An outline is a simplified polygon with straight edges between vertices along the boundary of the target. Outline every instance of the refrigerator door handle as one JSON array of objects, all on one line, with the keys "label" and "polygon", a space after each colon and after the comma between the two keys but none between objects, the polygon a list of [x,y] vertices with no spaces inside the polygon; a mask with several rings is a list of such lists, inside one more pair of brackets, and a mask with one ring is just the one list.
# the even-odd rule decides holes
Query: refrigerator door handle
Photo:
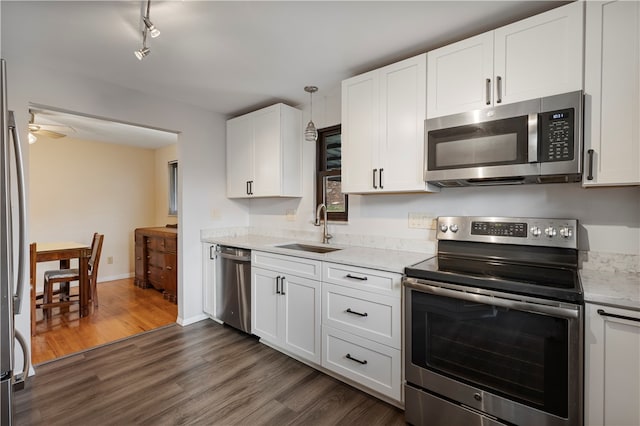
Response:
[{"label": "refrigerator door handle", "polygon": [[20,314],[25,280],[25,272],[26,258],[25,254],[26,248],[26,199],[24,185],[24,176],[22,150],[18,131],[16,127],[14,115],[13,111],[8,111],[8,126],[12,136],[14,147],[16,166],[19,209],[19,216],[18,220],[19,228],[18,259],[18,268],[16,294],[13,296],[14,310],[14,314]]}]

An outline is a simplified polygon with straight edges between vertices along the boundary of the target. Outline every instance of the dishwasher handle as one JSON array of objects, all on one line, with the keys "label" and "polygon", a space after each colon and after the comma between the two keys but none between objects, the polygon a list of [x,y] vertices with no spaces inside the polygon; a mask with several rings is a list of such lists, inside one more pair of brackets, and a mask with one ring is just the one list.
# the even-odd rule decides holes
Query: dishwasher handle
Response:
[{"label": "dishwasher handle", "polygon": [[217,252],[218,256],[219,256],[224,259],[234,260],[244,262],[250,262],[251,258],[250,254],[245,256],[229,254],[221,252]]}]

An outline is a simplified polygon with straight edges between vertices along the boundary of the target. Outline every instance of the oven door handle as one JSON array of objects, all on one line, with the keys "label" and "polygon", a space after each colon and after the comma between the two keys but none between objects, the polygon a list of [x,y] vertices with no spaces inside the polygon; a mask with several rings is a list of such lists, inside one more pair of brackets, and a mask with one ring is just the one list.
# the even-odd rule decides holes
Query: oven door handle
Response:
[{"label": "oven door handle", "polygon": [[436,286],[420,283],[413,279],[405,279],[404,284],[407,287],[421,292],[446,297],[512,309],[516,310],[562,318],[575,319],[579,318],[579,310],[576,308],[572,308],[546,305],[503,298],[454,290]]}]

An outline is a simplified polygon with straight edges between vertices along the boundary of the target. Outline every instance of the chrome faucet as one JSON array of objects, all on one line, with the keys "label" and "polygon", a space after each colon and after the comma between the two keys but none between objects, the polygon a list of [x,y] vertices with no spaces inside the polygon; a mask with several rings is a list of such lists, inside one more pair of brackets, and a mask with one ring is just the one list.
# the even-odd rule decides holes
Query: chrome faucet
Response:
[{"label": "chrome faucet", "polygon": [[327,244],[332,237],[327,230],[327,209],[326,204],[322,203],[317,206],[316,215],[314,226],[320,226],[320,214],[323,208],[324,209],[323,222],[324,220],[323,237],[322,243]]}]

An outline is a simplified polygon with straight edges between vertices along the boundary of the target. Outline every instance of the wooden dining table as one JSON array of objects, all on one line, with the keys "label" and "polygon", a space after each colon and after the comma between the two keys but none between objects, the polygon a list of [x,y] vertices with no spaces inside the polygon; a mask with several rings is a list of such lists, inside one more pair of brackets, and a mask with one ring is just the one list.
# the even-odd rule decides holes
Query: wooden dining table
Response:
[{"label": "wooden dining table", "polygon": [[88,272],[89,274],[88,264],[91,254],[91,247],[81,243],[73,242],[54,242],[50,243],[38,243],[36,246],[36,262],[60,261],[60,269],[68,269],[72,259],[78,259],[79,281],[79,312],[81,318],[89,315],[90,309],[90,286]]}]

